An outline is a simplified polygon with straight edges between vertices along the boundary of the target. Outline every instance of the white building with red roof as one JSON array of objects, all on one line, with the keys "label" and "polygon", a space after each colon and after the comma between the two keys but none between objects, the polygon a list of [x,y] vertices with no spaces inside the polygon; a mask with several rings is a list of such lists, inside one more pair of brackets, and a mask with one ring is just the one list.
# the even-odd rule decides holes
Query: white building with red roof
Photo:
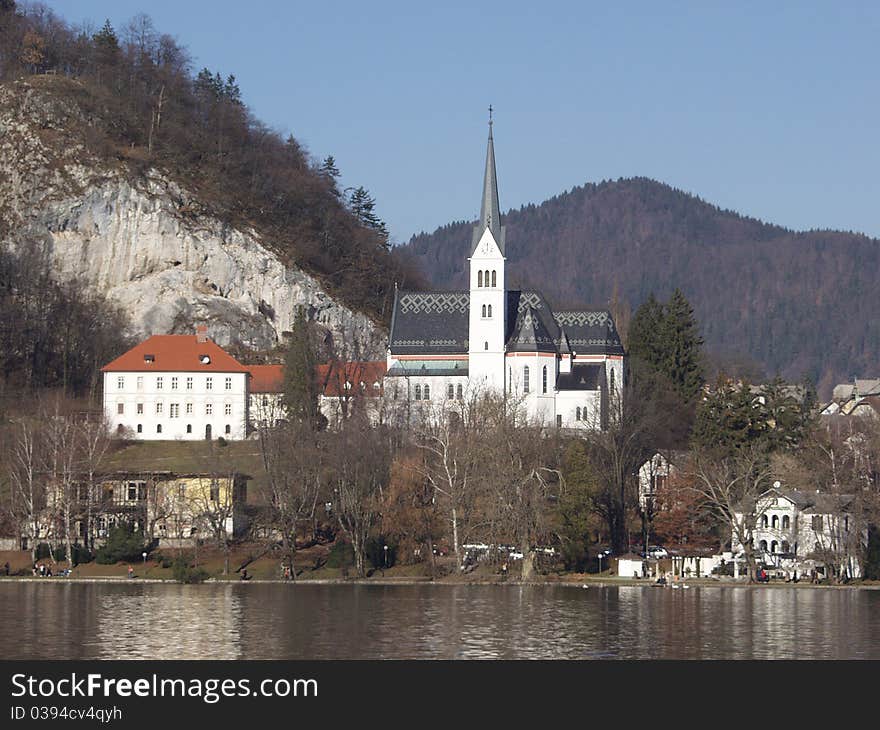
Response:
[{"label": "white building with red roof", "polygon": [[[240,440],[261,427],[272,427],[286,417],[283,399],[283,365],[243,365],[208,338],[205,326],[199,326],[197,335],[154,335],[102,368],[104,379],[103,408],[109,428],[120,437],[144,440],[198,440],[222,437],[228,440]],[[365,403],[371,418],[380,418],[386,362],[335,362],[318,366],[315,374],[319,391],[319,407],[332,427],[353,413],[358,403]]]},{"label": "white building with red roof", "polygon": [[223,438],[237,440],[246,438],[248,430],[249,370],[207,337],[206,328],[200,327],[197,335],[154,335],[102,368],[104,379],[103,403],[105,416],[111,431],[121,436],[145,440],[189,440]]}]

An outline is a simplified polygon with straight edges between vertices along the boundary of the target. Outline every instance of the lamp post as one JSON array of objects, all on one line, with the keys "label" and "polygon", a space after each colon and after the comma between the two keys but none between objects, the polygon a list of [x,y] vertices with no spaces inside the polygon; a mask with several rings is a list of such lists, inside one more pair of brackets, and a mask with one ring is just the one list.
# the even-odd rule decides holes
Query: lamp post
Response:
[{"label": "lamp post", "polygon": [[142,553],[144,572],[144,576],[145,578],[146,570],[146,564],[147,552],[146,551],[142,552]]},{"label": "lamp post", "polygon": [[384,564],[385,568],[388,568],[388,546],[387,544],[383,546],[384,554]]}]

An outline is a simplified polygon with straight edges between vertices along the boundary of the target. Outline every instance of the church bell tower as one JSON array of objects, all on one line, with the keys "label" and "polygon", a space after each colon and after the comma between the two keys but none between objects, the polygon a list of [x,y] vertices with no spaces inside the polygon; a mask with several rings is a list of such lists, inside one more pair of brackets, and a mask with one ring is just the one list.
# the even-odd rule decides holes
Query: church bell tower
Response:
[{"label": "church bell tower", "polygon": [[473,388],[503,391],[505,387],[505,341],[506,323],[505,258],[505,230],[501,222],[494,150],[492,110],[489,106],[489,131],[480,219],[474,230],[470,263],[469,362],[469,381]]}]

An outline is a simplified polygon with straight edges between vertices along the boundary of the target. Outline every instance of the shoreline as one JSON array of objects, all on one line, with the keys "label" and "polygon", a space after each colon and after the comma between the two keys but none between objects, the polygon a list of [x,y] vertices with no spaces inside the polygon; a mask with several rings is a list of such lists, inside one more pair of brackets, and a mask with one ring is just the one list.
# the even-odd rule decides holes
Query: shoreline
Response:
[{"label": "shoreline", "polygon": [[744,580],[719,580],[699,578],[681,581],[665,586],[658,585],[652,581],[608,576],[601,578],[584,578],[519,581],[514,579],[502,580],[462,580],[457,577],[444,577],[439,579],[406,577],[352,578],[302,578],[295,580],[254,578],[247,581],[237,579],[210,578],[200,583],[185,584],[169,578],[146,578],[120,576],[68,577],[9,576],[0,578],[0,584],[9,583],[93,584],[106,583],[141,585],[145,584],[208,585],[228,584],[245,585],[254,584],[267,585],[276,584],[293,586],[304,585],[351,585],[406,586],[422,585],[459,586],[564,587],[578,589],[622,587],[660,588],[670,590],[688,588],[735,588],[768,589],[791,588],[801,590],[825,589],[880,590],[880,583],[816,584],[805,582],[750,583]]}]

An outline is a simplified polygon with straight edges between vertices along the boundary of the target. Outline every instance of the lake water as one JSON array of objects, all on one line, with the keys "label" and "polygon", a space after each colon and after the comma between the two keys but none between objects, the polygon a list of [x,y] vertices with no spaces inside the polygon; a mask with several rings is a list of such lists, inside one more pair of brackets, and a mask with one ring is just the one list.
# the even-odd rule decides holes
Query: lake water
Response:
[{"label": "lake water", "polygon": [[371,659],[376,658],[431,659],[880,659],[880,591],[789,588],[697,587],[685,590],[638,587],[579,588],[559,586],[375,585],[209,584],[67,583],[52,579],[30,582],[0,581],[0,659]]}]

